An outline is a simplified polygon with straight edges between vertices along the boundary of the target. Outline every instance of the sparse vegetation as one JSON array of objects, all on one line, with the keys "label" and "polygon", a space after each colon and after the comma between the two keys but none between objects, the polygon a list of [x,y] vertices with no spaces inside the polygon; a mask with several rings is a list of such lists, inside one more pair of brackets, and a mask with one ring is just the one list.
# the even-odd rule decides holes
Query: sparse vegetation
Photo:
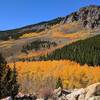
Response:
[{"label": "sparse vegetation", "polygon": [[[43,22],[32,25],[30,25],[20,28],[11,30],[1,31],[0,32],[0,40],[6,40],[13,39],[17,39],[21,37],[22,36],[27,33],[27,34],[34,33],[34,32],[38,34],[40,32],[44,31],[44,30],[49,28],[49,27],[60,23],[63,18],[61,17],[54,19],[50,21]],[[43,26],[42,28],[40,27]]]},{"label": "sparse vegetation", "polygon": [[59,87],[63,88],[63,86],[61,78],[59,77],[56,83],[56,87],[58,90]]},{"label": "sparse vegetation", "polygon": [[22,52],[26,52],[28,50],[36,50],[34,51],[45,49],[51,49],[49,48],[54,47],[58,45],[54,42],[52,42],[44,40],[35,40],[37,41],[33,41],[32,43],[25,46],[23,46]]}]

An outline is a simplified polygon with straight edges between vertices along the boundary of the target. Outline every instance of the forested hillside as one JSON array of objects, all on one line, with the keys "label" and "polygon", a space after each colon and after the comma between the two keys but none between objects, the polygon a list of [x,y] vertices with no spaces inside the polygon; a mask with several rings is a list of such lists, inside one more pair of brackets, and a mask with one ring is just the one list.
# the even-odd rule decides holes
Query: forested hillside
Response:
[{"label": "forested hillside", "polygon": [[40,60],[54,60],[67,59],[75,61],[81,64],[86,64],[94,66],[96,65],[100,65],[100,35],[94,37],[92,37],[88,39],[84,40],[82,40],[75,42],[60,49],[58,49],[53,52],[52,53],[47,55],[48,56],[44,56],[40,57]]}]

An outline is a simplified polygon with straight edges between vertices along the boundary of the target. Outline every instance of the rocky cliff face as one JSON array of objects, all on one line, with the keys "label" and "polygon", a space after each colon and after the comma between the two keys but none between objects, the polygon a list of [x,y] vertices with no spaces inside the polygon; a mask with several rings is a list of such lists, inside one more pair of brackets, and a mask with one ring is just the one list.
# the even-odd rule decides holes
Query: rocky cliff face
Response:
[{"label": "rocky cliff face", "polygon": [[38,29],[39,30],[44,29],[42,30],[49,28],[54,25],[59,24],[62,22],[65,23],[70,23],[75,21],[79,21],[83,27],[91,28],[95,28],[99,26],[100,26],[100,6],[92,5],[84,7],[83,7],[78,10],[78,11],[71,13],[71,14],[64,17],[59,17],[50,21],[48,21],[37,24],[26,27],[22,27],[25,28],[29,29],[27,28],[30,27],[30,29],[36,29],[34,30]]},{"label": "rocky cliff face", "polygon": [[65,23],[70,23],[75,21],[79,21],[83,27],[89,28],[93,28],[91,29],[96,28],[100,26],[100,6],[91,5],[91,6],[84,7],[80,9],[79,10],[79,11],[73,13],[68,16],[65,17],[64,22]]}]

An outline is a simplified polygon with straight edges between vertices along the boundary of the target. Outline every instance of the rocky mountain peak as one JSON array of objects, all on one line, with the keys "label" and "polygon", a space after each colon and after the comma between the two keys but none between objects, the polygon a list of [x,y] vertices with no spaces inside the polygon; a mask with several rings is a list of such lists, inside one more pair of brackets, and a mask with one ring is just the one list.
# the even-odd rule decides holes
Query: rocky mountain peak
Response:
[{"label": "rocky mountain peak", "polygon": [[100,6],[92,5],[84,7],[83,7],[79,9],[80,10],[75,12],[73,13],[72,13],[68,16],[65,17],[64,22],[64,23],[67,22],[65,23],[70,23],[75,21],[79,21],[83,27],[89,28],[93,28],[92,29],[97,27],[100,26]]}]

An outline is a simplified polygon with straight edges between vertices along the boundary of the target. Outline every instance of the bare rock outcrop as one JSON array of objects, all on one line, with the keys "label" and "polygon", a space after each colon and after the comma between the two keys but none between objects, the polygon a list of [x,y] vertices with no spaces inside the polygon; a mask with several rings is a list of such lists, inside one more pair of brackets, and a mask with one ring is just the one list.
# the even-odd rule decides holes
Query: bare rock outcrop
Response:
[{"label": "bare rock outcrop", "polygon": [[91,29],[96,28],[100,26],[100,6],[92,5],[84,7],[80,9],[78,9],[80,10],[73,13],[68,16],[65,17],[64,22],[65,23],[70,23],[75,21],[79,21],[81,23],[82,27],[91,28]]}]

